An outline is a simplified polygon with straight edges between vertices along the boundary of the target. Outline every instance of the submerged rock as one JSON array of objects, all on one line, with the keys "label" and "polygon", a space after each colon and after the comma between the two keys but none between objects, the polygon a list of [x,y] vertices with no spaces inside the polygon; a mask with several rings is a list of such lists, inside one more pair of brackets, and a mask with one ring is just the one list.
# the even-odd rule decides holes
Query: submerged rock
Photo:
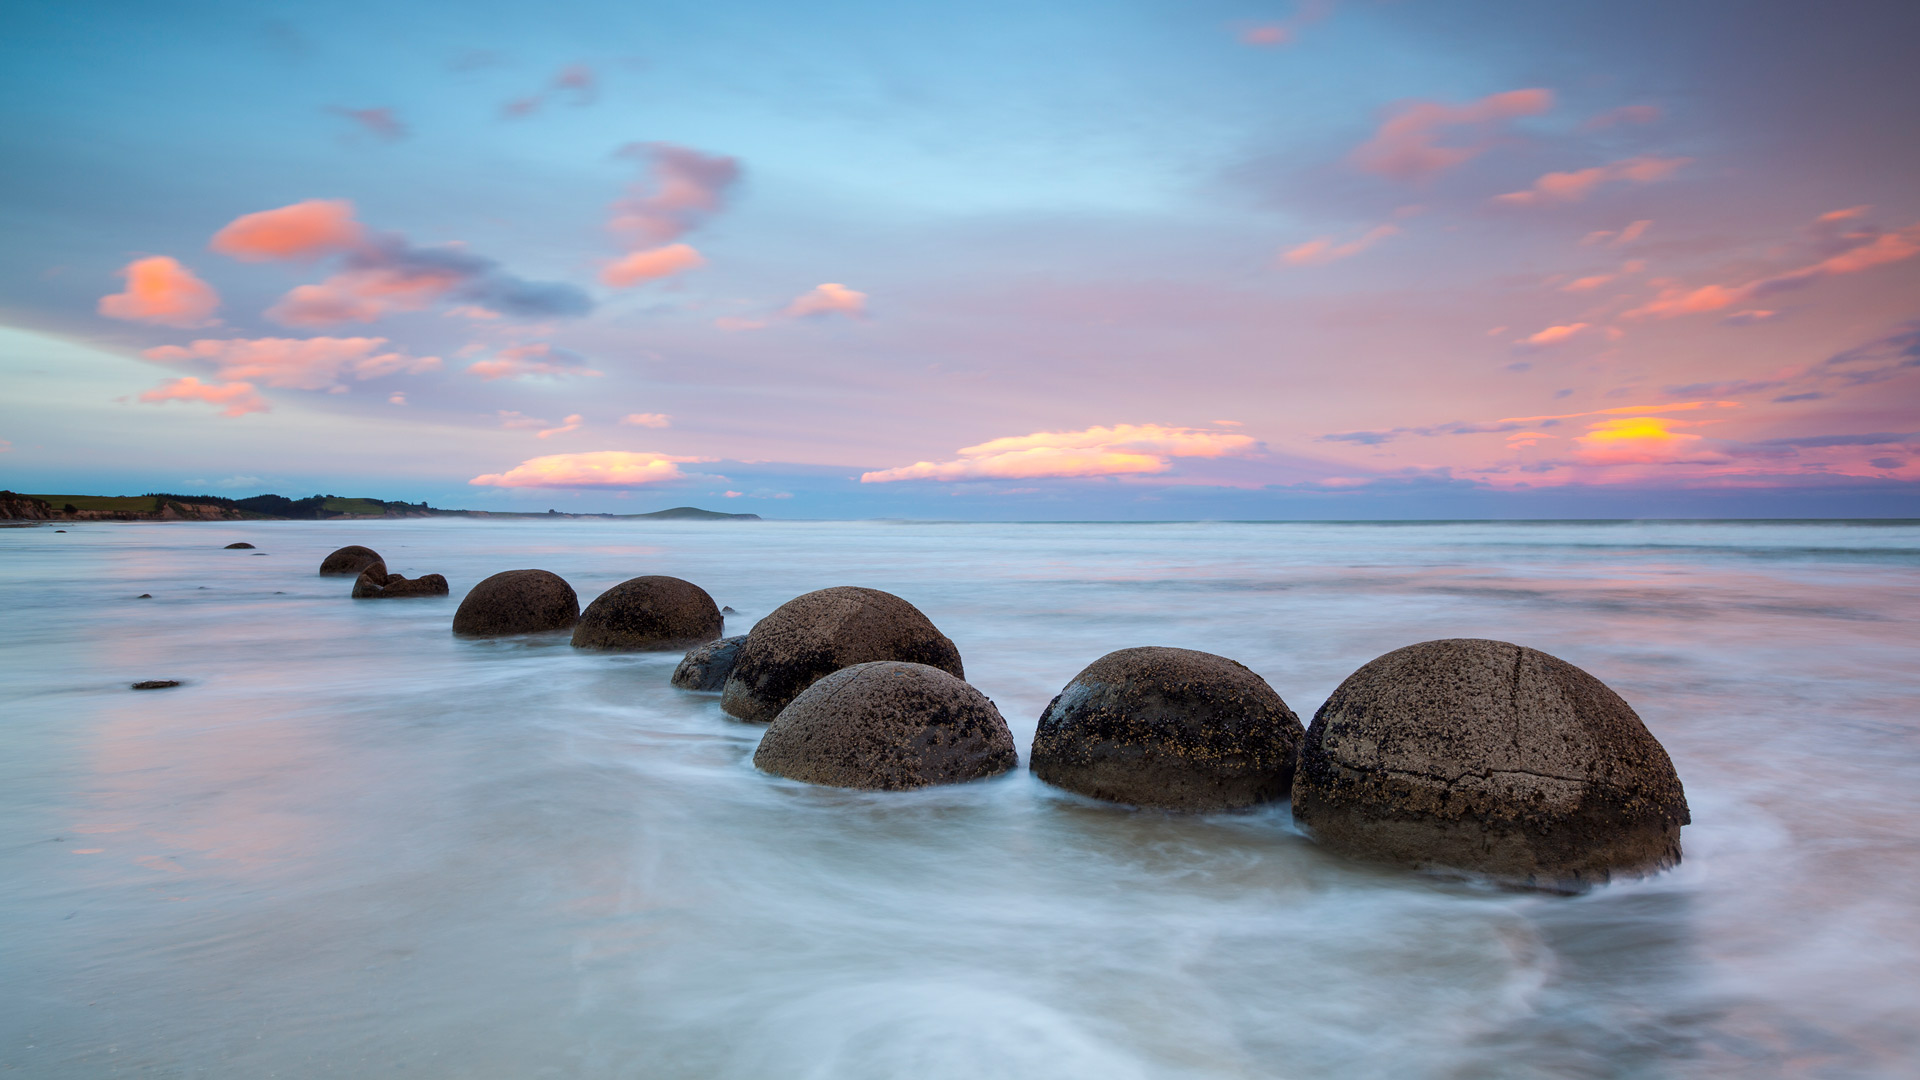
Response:
[{"label": "submerged rock", "polygon": [[689,651],[676,668],[671,677],[671,684],[677,688],[695,691],[721,691],[737,660],[739,649],[746,639],[746,634],[712,640]]},{"label": "submerged rock", "polygon": [[810,592],[787,602],[756,624],[749,634],[723,692],[722,707],[730,716],[754,722],[769,722],[803,690],[830,673],[860,663],[887,659],[930,665],[964,680],[959,650],[915,606],[892,594],[870,588],[843,586]]},{"label": "submerged rock", "polygon": [[427,574],[414,579],[408,579],[402,575],[381,573],[380,568],[370,568],[357,578],[352,591],[352,598],[389,598],[435,596],[447,596],[450,590],[447,580],[441,574]]},{"label": "submerged rock", "polygon": [[577,596],[571,586],[556,574],[540,569],[522,569],[497,573],[477,584],[463,599],[453,619],[453,633],[465,636],[499,636],[565,629],[573,625],[579,615]]},{"label": "submerged rock", "polygon": [[336,550],[328,555],[320,565],[319,574],[327,576],[357,576],[370,567],[383,563],[382,557],[372,549],[357,545],[350,545]]},{"label": "submerged rock", "polygon": [[860,789],[902,790],[967,781],[1003,773],[1018,763],[1010,729],[993,703],[973,687],[941,669],[915,663],[876,660],[843,668],[813,683],[782,710],[764,734],[753,758],[758,769],[809,783]]},{"label": "submerged rock", "polygon": [[572,642],[575,647],[606,649],[655,650],[681,649],[715,639],[722,633],[724,619],[708,593],[693,583],[671,576],[643,576],[629,579],[604,592],[587,606],[575,627]]},{"label": "submerged rock", "polygon": [[1186,811],[1217,811],[1287,798],[1303,733],[1298,717],[1261,677],[1234,660],[1208,653],[1177,648],[1143,647],[1110,652],[1076,675],[1042,714],[1029,759],[1031,772],[1046,782],[1092,797],[1134,805]]},{"label": "submerged rock", "polygon": [[[256,546],[248,542],[236,542],[225,545],[225,550],[253,549]],[[323,568],[323,573],[326,572]]]},{"label": "submerged rock", "polygon": [[1484,873],[1506,883],[1565,890],[1676,865],[1681,859],[1680,831],[1690,818],[1682,786],[1666,752],[1624,700],[1592,675],[1553,656],[1509,643],[1475,638],[1428,641],[1384,654],[1349,676],[1316,714],[1304,744],[1292,801],[1296,821],[1330,849],[1399,863]]}]

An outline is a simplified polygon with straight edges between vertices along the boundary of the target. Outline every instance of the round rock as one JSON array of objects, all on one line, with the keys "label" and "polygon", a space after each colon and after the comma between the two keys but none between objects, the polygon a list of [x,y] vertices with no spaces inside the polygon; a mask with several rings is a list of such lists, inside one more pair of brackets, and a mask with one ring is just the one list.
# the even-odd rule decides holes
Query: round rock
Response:
[{"label": "round rock", "polygon": [[402,575],[383,573],[384,563],[363,572],[357,579],[352,591],[353,598],[392,598],[448,595],[450,590],[447,580],[440,574],[427,574],[415,579],[408,579]]},{"label": "round rock", "polygon": [[235,542],[225,545],[225,550],[252,549],[256,548],[254,544],[247,542]]},{"label": "round rock", "polygon": [[758,769],[809,783],[872,790],[902,790],[973,780],[1006,772],[1018,762],[1010,729],[993,703],[977,690],[942,669],[910,662],[874,661],[843,668],[816,681],[784,708],[763,735],[753,759]]},{"label": "round rock", "polygon": [[579,615],[578,598],[571,586],[556,574],[540,569],[521,569],[498,573],[481,581],[462,600],[453,619],[453,633],[466,636],[498,636],[565,629],[573,625]]},{"label": "round rock", "polygon": [[356,576],[375,564],[383,564],[382,557],[372,549],[357,545],[350,545],[336,550],[327,556],[320,565],[319,574],[329,576]]},{"label": "round rock", "polygon": [[929,665],[964,680],[964,673],[958,649],[915,606],[892,594],[864,587],[841,586],[808,593],[787,602],[752,627],[723,690],[722,709],[732,716],[752,722],[769,722],[803,690],[832,672],[864,662],[890,660]]},{"label": "round rock", "polygon": [[1503,641],[1449,638],[1405,647],[1371,661],[1345,680],[1316,714],[1304,744],[1293,794],[1294,819],[1326,846],[1346,853],[1418,866],[1477,872],[1507,883],[1557,890],[1577,890],[1619,874],[1645,874],[1680,862],[1680,830],[1690,819],[1683,789],[1669,757],[1626,702],[1589,673],[1548,654]]},{"label": "round rock", "polygon": [[581,615],[573,633],[572,645],[584,648],[641,650],[676,650],[715,639],[722,633],[724,619],[707,591],[690,582],[670,576],[640,576],[622,582],[598,596]]},{"label": "round rock", "polygon": [[1200,651],[1144,646],[1111,652],[1078,673],[1042,713],[1030,755],[1030,770],[1043,781],[1088,796],[1131,805],[1186,811],[1213,811],[1239,808],[1288,797],[1303,729],[1298,717],[1261,677],[1232,659]]},{"label": "round rock", "polygon": [[721,691],[736,662],[740,646],[747,640],[745,635],[717,639],[695,647],[689,651],[676,668],[671,677],[671,685],[677,688],[695,691]]}]

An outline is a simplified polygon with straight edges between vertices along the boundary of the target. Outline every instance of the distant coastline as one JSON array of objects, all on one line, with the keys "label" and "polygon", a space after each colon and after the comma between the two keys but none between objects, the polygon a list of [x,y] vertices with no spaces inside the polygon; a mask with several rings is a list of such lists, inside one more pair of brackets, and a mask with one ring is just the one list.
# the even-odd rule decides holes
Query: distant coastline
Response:
[{"label": "distant coastline", "polygon": [[235,500],[219,496],[152,493],[135,496],[28,494],[0,490],[0,521],[195,521],[367,519],[445,517],[520,519],[552,519],[760,521],[759,514],[718,512],[687,506],[637,514],[508,512],[433,508],[426,504],[321,495],[296,500],[270,494]]}]

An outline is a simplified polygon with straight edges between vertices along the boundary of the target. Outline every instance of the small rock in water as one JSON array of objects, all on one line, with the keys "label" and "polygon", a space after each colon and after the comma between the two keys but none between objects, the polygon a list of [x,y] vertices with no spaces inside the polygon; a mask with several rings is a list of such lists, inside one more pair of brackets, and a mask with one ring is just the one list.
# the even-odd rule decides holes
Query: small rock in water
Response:
[{"label": "small rock in water", "polygon": [[718,638],[723,628],[723,619],[708,593],[697,585],[676,577],[654,575],[631,578],[604,592],[586,607],[574,629],[572,645],[582,648],[646,650],[676,650]]},{"label": "small rock in water", "polygon": [[152,594],[144,593],[135,598],[143,599],[152,598]]},{"label": "small rock in water", "polygon": [[177,687],[182,684],[177,680],[146,680],[131,684],[131,688],[135,690],[150,690]]},{"label": "small rock in water", "polygon": [[935,667],[909,662],[875,661],[846,667],[813,683],[784,708],[768,728],[753,757],[756,768],[808,783],[869,790],[902,790],[969,781],[1006,772],[1018,763],[1011,731],[993,703],[972,686]]},{"label": "small rock in water", "polygon": [[963,680],[964,672],[958,649],[923,613],[902,598],[871,588],[844,586],[815,591],[786,602],[753,627],[724,689],[721,708],[731,716],[753,722],[769,722],[802,691],[832,672],[864,662],[890,660],[931,665]]},{"label": "small rock in water", "polygon": [[1292,799],[1295,821],[1330,849],[1398,863],[1486,874],[1506,884],[1575,892],[1615,875],[1653,872],[1681,861],[1680,828],[1691,820],[1683,790],[1668,755],[1627,703],[1591,674],[1548,654],[1502,641],[1449,638],[1405,647],[1371,661],[1345,680],[1316,714],[1303,746]]},{"label": "small rock in water", "polygon": [[64,533],[68,530],[61,529],[52,530],[56,533]]},{"label": "small rock in water", "polygon": [[721,611],[722,615],[737,614],[736,610],[728,606],[722,606]]},{"label": "small rock in water", "polygon": [[1298,718],[1264,679],[1234,660],[1201,651],[1145,646],[1111,652],[1077,674],[1041,715],[1028,767],[1040,780],[1092,797],[1131,805],[1200,812],[1234,809],[1286,798],[1291,788],[1297,751],[1305,733]]},{"label": "small rock in water", "polygon": [[671,685],[684,690],[716,692],[722,690],[737,660],[739,648],[747,640],[745,635],[715,639],[689,651],[676,668],[671,677]]},{"label": "small rock in water", "polygon": [[382,573],[385,564],[366,570],[357,578],[351,594],[353,598],[390,598],[444,596],[449,594],[449,584],[441,574],[427,574],[415,579],[408,579],[402,575]]},{"label": "small rock in water", "polygon": [[248,549],[252,549],[256,546],[248,542],[236,542],[225,545],[225,550]]},{"label": "small rock in water", "polygon": [[372,549],[357,545],[350,545],[336,550],[323,559],[318,572],[324,576],[357,576],[365,570],[377,564],[384,565],[382,557]]},{"label": "small rock in water", "polygon": [[536,569],[504,571],[486,578],[472,589],[462,601],[453,619],[452,631],[461,636],[490,637],[565,629],[572,626],[579,617],[577,594],[564,579],[548,571]]}]

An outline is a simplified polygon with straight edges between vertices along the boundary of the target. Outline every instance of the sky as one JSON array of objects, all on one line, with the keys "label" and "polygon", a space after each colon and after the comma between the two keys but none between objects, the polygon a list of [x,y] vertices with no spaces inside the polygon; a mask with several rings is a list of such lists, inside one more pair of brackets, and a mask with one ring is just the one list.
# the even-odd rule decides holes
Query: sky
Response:
[{"label": "sky", "polygon": [[75,3],[7,6],[0,36],[0,486],[37,493],[342,494],[478,509],[632,513],[686,504],[773,517],[1043,520],[1920,516],[1920,4],[1887,2],[1422,0],[695,3]]}]

